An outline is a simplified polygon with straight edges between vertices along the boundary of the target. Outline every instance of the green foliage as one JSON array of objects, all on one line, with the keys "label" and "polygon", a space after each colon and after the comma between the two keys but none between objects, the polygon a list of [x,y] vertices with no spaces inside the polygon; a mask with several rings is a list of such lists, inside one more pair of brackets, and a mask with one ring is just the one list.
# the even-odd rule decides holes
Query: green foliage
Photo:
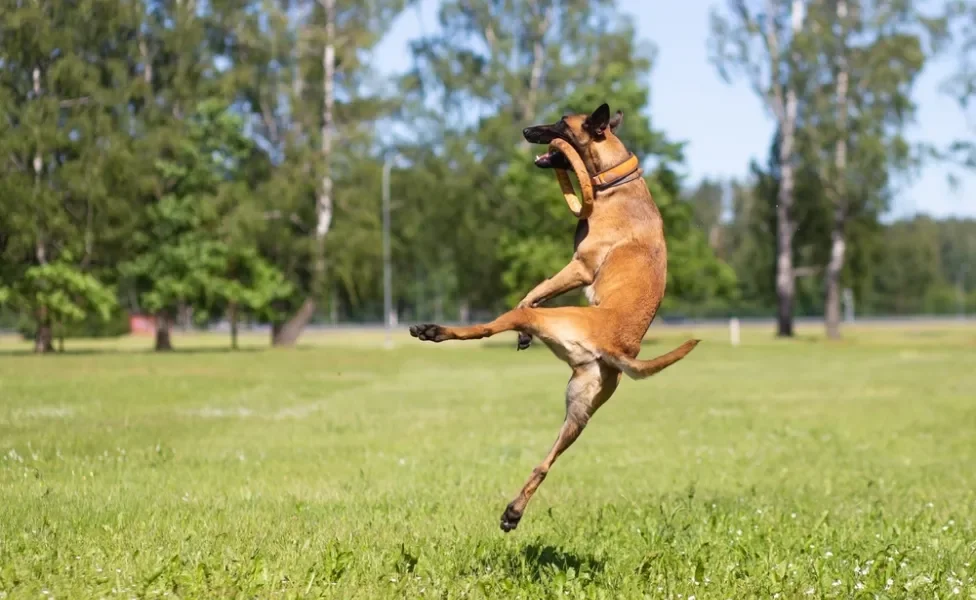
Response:
[{"label": "green foliage", "polygon": [[22,279],[14,286],[13,301],[30,314],[43,314],[48,321],[60,324],[82,321],[90,313],[96,314],[103,320],[109,319],[116,304],[115,292],[90,274],[82,271],[70,261],[70,256],[64,256],[60,261],[27,267]]},{"label": "green foliage", "polygon": [[120,267],[129,285],[137,291],[141,308],[149,312],[173,315],[180,304],[194,307],[196,318],[203,320],[230,305],[254,312],[267,311],[272,302],[290,295],[293,288],[275,268],[247,243],[245,220],[238,213],[249,192],[242,188],[243,166],[252,149],[252,142],[244,135],[242,119],[214,99],[201,103],[188,121],[183,136],[173,145],[171,157],[158,160],[156,165],[161,183],[166,191],[160,200],[147,208],[145,228],[134,236],[139,253]]},{"label": "green foliage", "polygon": [[876,313],[917,314],[951,314],[972,311],[970,296],[976,289],[976,279],[970,271],[970,265],[976,264],[976,247],[972,244],[976,231],[976,220],[935,221],[927,217],[918,217],[911,220],[896,221],[883,231],[883,242],[876,251],[877,265],[872,283],[876,293],[867,309]]},{"label": "green foliage", "polygon": [[197,318],[204,319],[214,315],[224,314],[228,307],[264,316],[281,317],[271,310],[276,301],[290,297],[294,291],[290,283],[285,280],[281,272],[263,258],[252,248],[233,247],[222,243],[204,244],[203,278],[200,284],[204,303]]},{"label": "green foliage", "polygon": [[694,226],[694,206],[678,199],[664,187],[652,179],[648,182],[652,195],[662,214],[668,247],[668,268],[667,293],[662,304],[665,311],[672,307],[683,306],[687,309],[710,302],[733,302],[736,298],[736,275],[730,266],[717,258],[709,246],[705,232]]},{"label": "green foliage", "polygon": [[[91,339],[116,338],[126,335],[130,332],[129,314],[116,306],[107,320],[103,319],[99,314],[89,311],[82,320],[58,324],[56,331],[57,337],[63,339],[74,339],[78,340]],[[11,323],[11,329],[15,329],[25,340],[34,340],[38,332],[38,324],[37,319],[22,313],[20,318]]]}]

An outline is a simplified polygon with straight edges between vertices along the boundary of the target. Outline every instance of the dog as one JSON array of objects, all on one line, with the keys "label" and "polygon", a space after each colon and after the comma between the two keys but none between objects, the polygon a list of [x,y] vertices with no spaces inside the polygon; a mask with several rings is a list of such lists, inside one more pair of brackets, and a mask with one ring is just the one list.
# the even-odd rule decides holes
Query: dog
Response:
[{"label": "dog", "polygon": [[[437,342],[481,339],[509,331],[519,332],[518,349],[527,348],[532,337],[542,340],[555,356],[567,363],[572,371],[565,393],[566,413],[558,437],[547,456],[533,471],[516,498],[505,508],[500,525],[506,533],[517,528],[529,501],[547,475],[556,459],[573,444],[596,411],[613,396],[624,374],[634,379],[644,379],[683,359],[700,341],[693,338],[667,354],[648,360],[638,360],[641,343],[658,310],[665,291],[667,268],[667,254],[662,218],[640,171],[639,162],[615,134],[624,116],[619,110],[612,116],[605,102],[590,114],[568,114],[555,123],[528,127],[522,131],[524,139],[533,144],[549,144],[556,138],[566,141],[579,154],[593,183],[594,199],[591,213],[577,224],[572,258],[563,269],[531,290],[517,306],[489,323],[456,327],[422,324],[409,328],[412,336],[423,341]],[[541,308],[543,302],[583,286],[590,306]],[[534,159],[537,167],[548,169],[571,169],[570,161],[562,153],[552,150]]]}]

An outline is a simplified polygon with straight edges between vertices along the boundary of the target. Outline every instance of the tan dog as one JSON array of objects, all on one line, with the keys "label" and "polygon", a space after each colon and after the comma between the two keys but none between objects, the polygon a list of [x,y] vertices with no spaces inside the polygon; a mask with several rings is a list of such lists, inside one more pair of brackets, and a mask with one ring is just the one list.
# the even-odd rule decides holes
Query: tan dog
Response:
[{"label": "tan dog", "polygon": [[[516,528],[529,501],[557,458],[576,440],[592,415],[613,395],[624,372],[633,379],[649,377],[685,357],[699,342],[692,339],[667,354],[648,360],[637,359],[643,339],[659,307],[665,290],[667,258],[662,219],[639,169],[639,162],[613,133],[623,118],[619,111],[613,118],[605,103],[590,115],[570,115],[555,123],[526,128],[522,133],[529,143],[548,144],[558,137],[574,147],[592,178],[595,199],[590,216],[580,221],[575,235],[573,259],[562,270],[533,289],[515,308],[487,324],[451,328],[427,323],[409,328],[413,336],[425,341],[481,339],[512,330],[519,332],[519,348],[527,347],[532,336],[538,337],[573,370],[566,391],[566,417],[554,446],[539,466],[535,468],[519,494],[505,509],[500,526],[506,532]],[[591,307],[537,308],[540,303],[583,285]],[[536,165],[543,168],[571,169],[567,158],[555,150],[536,158]]]}]

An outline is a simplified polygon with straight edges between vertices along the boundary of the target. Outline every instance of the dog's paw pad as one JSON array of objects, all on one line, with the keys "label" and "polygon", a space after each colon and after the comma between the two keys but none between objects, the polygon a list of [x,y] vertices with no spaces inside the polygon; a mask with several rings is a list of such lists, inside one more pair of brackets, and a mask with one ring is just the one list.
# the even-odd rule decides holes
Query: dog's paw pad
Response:
[{"label": "dog's paw pad", "polygon": [[443,327],[435,324],[422,324],[409,327],[409,331],[412,336],[423,341],[441,342],[448,339],[446,331]]}]

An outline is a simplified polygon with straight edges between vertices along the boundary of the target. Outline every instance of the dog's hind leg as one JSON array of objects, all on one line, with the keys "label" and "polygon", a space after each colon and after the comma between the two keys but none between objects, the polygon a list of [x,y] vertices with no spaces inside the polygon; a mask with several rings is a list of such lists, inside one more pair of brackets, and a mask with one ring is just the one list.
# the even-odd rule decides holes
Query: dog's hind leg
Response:
[{"label": "dog's hind leg", "polygon": [[621,378],[621,372],[600,362],[595,361],[575,367],[566,391],[566,416],[556,441],[542,463],[536,467],[518,495],[506,508],[501,518],[501,527],[505,533],[516,528],[530,499],[544,480],[556,459],[573,444],[597,409],[609,399],[616,389]]}]

